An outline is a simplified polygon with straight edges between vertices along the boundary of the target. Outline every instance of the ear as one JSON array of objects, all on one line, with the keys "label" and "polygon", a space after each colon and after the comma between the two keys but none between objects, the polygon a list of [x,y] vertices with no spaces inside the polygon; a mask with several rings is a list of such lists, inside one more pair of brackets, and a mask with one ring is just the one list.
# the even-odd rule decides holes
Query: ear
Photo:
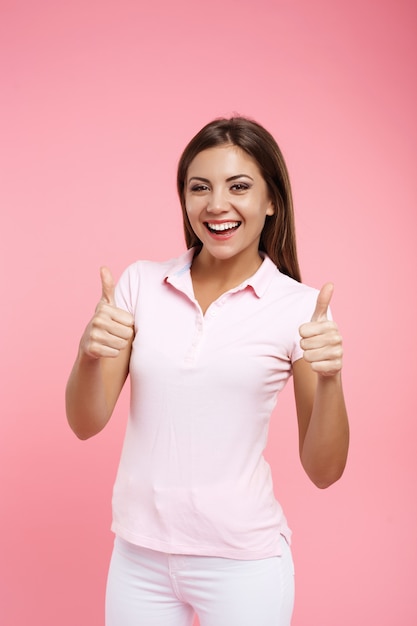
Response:
[{"label": "ear", "polygon": [[266,210],[266,215],[271,216],[275,214],[275,207],[273,202],[271,201],[273,200],[269,200]]}]

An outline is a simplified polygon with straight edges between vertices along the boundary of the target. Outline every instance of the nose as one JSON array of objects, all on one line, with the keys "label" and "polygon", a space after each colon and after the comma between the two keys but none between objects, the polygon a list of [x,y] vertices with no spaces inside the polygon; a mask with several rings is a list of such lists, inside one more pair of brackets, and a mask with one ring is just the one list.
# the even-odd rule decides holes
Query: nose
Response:
[{"label": "nose", "polygon": [[222,189],[213,189],[207,206],[207,211],[213,214],[220,214],[229,210],[229,203],[225,197],[225,195]]}]

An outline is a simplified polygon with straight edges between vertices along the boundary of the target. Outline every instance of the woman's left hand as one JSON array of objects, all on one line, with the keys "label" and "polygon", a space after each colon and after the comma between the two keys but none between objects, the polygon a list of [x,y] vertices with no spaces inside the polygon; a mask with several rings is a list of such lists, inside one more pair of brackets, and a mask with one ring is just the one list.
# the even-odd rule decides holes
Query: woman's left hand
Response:
[{"label": "woman's left hand", "polygon": [[304,352],[304,359],[309,362],[313,370],[320,375],[325,376],[333,376],[340,372],[342,368],[342,360],[343,354],[342,339],[337,326],[335,322],[328,319],[327,313],[334,287],[332,283],[326,283],[321,289],[318,295],[317,300],[316,307],[310,322],[301,325],[299,330],[301,337],[300,345]]}]

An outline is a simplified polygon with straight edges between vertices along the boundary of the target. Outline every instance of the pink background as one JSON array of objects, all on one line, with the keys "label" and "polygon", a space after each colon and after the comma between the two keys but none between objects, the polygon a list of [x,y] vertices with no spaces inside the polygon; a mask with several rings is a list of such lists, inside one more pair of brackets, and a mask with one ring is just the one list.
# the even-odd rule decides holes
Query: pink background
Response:
[{"label": "pink background", "polygon": [[265,0],[155,1],[113,0],[0,1],[0,159],[2,333],[0,450],[1,482],[0,622],[6,626],[102,625],[105,579],[112,545],[110,499],[126,420],[127,392],[107,429],[94,439],[80,443],[69,430],[64,415],[64,389],[80,335],[100,295],[98,267],[106,262],[118,277],[124,266],[138,258],[164,259],[183,252],[180,212],[175,191],[175,163],[186,142],[207,120],[236,111],[258,119],[275,135],[287,158],[294,189],[303,280],[317,287],[331,279],[336,285],[332,310],[345,338],[345,389],[351,418],[352,440],[349,464],[343,480],[324,492],[311,485],[299,466],[291,385],[286,389],[272,422],[269,452],[278,494],[293,528],[298,591],[293,626],[416,625],[417,617],[415,593],[416,551],[416,403],[415,360],[416,336],[416,3],[410,0]]}]

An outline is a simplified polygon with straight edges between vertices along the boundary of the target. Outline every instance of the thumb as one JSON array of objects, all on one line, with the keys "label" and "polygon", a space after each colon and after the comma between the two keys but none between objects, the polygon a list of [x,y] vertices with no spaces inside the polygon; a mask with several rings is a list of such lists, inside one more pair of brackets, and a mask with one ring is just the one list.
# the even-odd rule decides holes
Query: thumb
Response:
[{"label": "thumb", "polygon": [[333,292],[334,288],[333,284],[329,282],[324,285],[321,289],[318,295],[315,309],[311,319],[312,322],[323,321],[327,320],[327,312]]},{"label": "thumb", "polygon": [[107,303],[111,305],[115,305],[114,293],[115,289],[115,285],[113,277],[108,267],[104,266],[100,268],[100,273],[102,288],[102,300]]}]

